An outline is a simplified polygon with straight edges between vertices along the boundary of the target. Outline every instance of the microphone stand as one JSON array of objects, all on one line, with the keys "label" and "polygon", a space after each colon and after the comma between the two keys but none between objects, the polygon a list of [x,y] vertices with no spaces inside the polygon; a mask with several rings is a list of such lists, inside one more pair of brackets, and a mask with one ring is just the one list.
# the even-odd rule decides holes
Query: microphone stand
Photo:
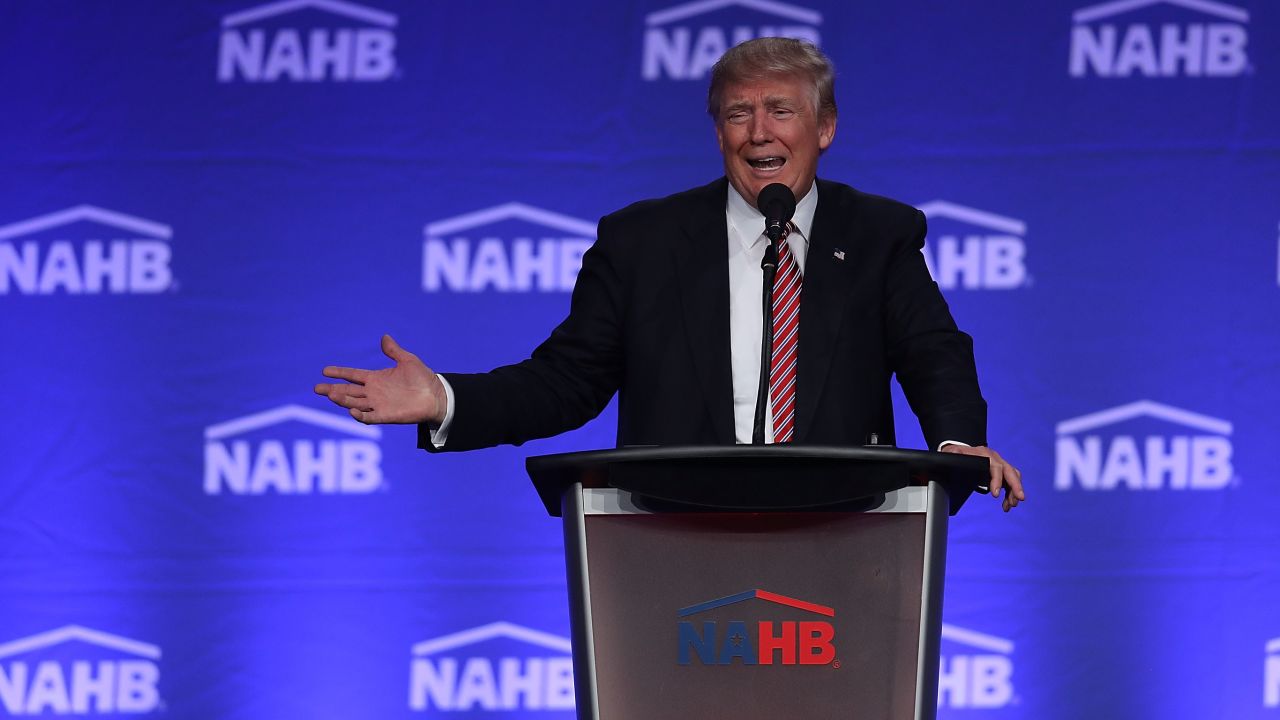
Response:
[{"label": "microphone stand", "polygon": [[769,385],[773,344],[773,333],[772,312],[774,281],[778,265],[776,240],[773,227],[768,229],[769,240],[761,265],[763,272],[763,320],[759,382],[756,402],[752,441],[752,445],[765,445],[765,436],[766,408],[769,398]]}]

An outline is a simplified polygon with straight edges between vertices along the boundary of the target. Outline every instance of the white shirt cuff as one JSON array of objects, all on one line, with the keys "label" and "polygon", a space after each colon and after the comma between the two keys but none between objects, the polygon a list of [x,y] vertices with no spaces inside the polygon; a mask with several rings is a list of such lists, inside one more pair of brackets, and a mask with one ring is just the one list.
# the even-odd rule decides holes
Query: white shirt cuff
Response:
[{"label": "white shirt cuff", "polygon": [[[940,443],[937,449],[940,453],[946,446],[951,445],[956,445],[966,447],[972,447],[968,444],[963,442],[950,440],[947,440]],[[452,402],[450,402],[450,412],[452,407]]]},{"label": "white shirt cuff", "polygon": [[446,400],[446,415],[438,427],[430,429],[430,437],[432,445],[437,449],[443,449],[447,440],[448,432],[454,418],[455,404],[455,396],[450,384],[443,375],[437,375],[444,388]]}]

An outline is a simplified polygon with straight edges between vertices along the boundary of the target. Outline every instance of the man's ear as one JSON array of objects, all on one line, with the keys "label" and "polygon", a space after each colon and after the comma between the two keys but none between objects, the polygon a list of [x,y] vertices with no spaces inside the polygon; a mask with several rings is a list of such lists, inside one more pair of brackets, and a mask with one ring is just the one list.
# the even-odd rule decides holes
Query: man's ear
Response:
[{"label": "man's ear", "polygon": [[825,151],[832,144],[835,134],[837,122],[837,116],[833,113],[822,113],[819,119],[819,147],[821,151]]}]

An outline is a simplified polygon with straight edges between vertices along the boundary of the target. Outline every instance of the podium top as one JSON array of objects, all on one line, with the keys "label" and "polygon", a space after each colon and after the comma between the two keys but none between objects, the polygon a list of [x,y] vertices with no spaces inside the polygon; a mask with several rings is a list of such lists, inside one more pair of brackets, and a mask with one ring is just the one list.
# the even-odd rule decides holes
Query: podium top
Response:
[{"label": "podium top", "polygon": [[954,515],[974,490],[984,489],[990,478],[986,458],[946,453],[873,446],[857,447],[782,445],[683,446],[637,447],[533,456],[526,459],[526,468],[550,516],[560,516],[563,492],[577,481],[589,488],[615,487],[659,500],[720,511],[811,510],[848,503],[910,486],[939,482],[948,492],[950,514]]}]

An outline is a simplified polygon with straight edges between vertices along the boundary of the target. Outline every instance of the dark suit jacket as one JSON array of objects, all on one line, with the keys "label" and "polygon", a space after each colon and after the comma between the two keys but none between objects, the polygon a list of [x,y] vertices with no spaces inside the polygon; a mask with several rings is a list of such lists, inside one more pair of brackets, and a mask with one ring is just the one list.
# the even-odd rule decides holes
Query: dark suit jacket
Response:
[{"label": "dark suit jacket", "polygon": [[[597,242],[585,255],[572,297],[570,314],[526,361],[480,374],[447,374],[457,402],[445,450],[464,450],[545,437],[578,427],[594,417],[620,391],[618,445],[729,444],[735,443],[731,384],[727,231],[725,213],[728,183],[723,179],[664,199],[639,202],[600,220]],[[945,439],[985,445],[986,405],[979,392],[970,337],[958,330],[920,252],[925,234],[925,217],[915,208],[821,179],[803,280],[794,443],[861,446],[872,431],[891,442],[894,436],[889,381],[895,372],[932,448]],[[426,427],[420,428],[420,446],[432,450]]]}]

